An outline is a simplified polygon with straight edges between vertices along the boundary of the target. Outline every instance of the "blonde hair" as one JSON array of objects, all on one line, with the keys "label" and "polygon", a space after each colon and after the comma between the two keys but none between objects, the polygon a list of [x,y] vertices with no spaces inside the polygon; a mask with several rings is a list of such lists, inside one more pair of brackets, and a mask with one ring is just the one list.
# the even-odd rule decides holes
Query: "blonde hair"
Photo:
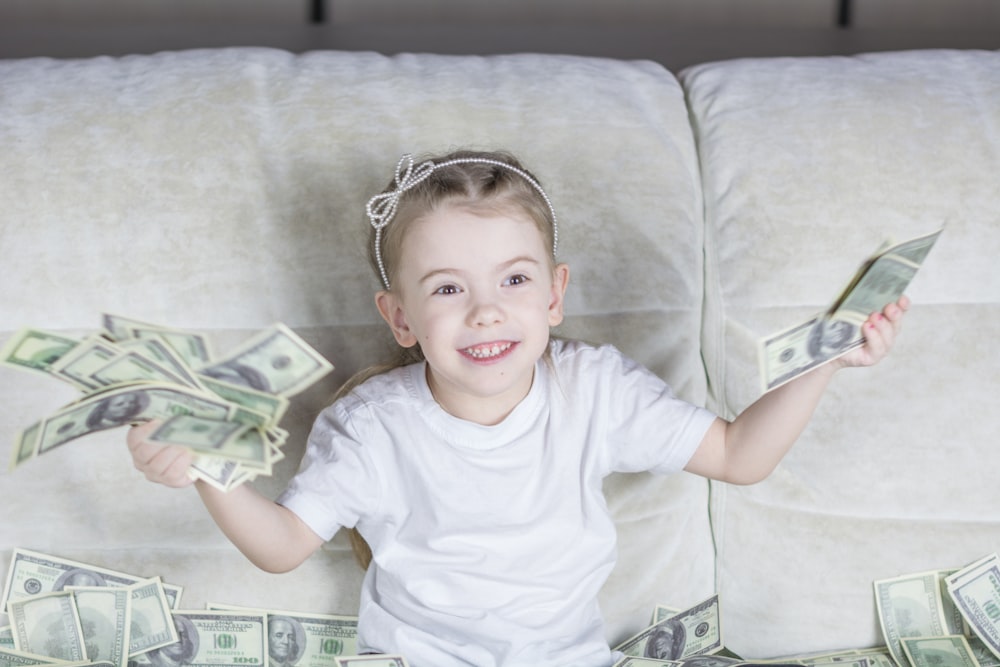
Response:
[{"label": "blonde hair", "polygon": [[[556,223],[551,206],[534,175],[524,168],[516,158],[508,152],[459,150],[444,155],[423,157],[420,162],[429,161],[436,165],[430,175],[417,184],[400,193],[391,221],[381,230],[371,226],[368,242],[368,256],[371,267],[380,280],[388,279],[387,285],[395,285],[408,225],[446,206],[458,206],[477,214],[524,213],[537,227],[547,247],[553,248],[551,263],[555,267],[554,249],[557,239]],[[388,362],[363,369],[347,380],[334,396],[334,400],[341,398],[369,378],[402,366],[423,361],[424,357],[418,344],[408,348],[398,348],[396,357]],[[349,533],[351,546],[358,564],[365,570],[373,558],[370,547],[355,527]],[[383,191],[383,195],[396,192],[399,186],[394,178]],[[522,174],[534,179],[534,183],[526,179]]]}]

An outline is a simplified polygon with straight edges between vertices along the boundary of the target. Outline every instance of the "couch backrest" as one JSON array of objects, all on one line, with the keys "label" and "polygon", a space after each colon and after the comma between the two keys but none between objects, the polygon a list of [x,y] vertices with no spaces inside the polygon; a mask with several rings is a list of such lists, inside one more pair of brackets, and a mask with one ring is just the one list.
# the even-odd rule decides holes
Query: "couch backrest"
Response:
[{"label": "couch backrest", "polygon": [[705,197],[707,267],[703,353],[710,379],[711,405],[725,415],[735,414],[760,394],[757,339],[797,324],[829,306],[865,257],[890,235],[899,241],[947,226],[908,291],[914,303],[896,350],[877,368],[840,372],[803,437],[769,480],[751,487],[713,486],[712,513],[718,549],[719,588],[729,646],[758,657],[885,644],[876,617],[872,581],[904,574],[960,567],[996,550],[1000,544],[995,436],[996,390],[1000,383],[1000,270],[1000,52],[919,51],[832,58],[752,59],[702,65],[681,73],[700,155]]}]

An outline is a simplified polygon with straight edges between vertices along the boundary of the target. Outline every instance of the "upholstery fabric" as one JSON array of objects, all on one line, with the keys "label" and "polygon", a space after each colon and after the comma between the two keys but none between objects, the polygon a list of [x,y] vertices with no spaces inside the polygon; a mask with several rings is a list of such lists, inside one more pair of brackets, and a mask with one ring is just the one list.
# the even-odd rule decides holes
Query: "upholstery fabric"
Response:
[{"label": "upholstery fabric", "polygon": [[889,236],[899,241],[947,227],[908,291],[914,303],[895,350],[879,367],[839,372],[803,437],[768,481],[747,488],[712,484],[712,518],[718,549],[719,590],[729,645],[757,657],[882,644],[872,589],[872,581],[914,572],[961,567],[1000,545],[999,494],[989,466],[1000,377],[1000,353],[991,342],[1000,327],[1000,186],[1000,52],[917,51],[830,58],[750,59],[694,66],[680,74],[692,113],[705,193],[707,269],[703,353],[710,380],[710,407],[732,417],[760,393],[756,345],[758,338],[796,324],[829,307],[863,260]]}]

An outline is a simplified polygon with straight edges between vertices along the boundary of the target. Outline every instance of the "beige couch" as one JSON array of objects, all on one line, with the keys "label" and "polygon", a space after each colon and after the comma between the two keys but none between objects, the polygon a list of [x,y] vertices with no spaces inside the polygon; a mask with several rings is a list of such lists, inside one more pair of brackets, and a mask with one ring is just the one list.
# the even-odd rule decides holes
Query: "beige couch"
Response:
[{"label": "beige couch", "polygon": [[[731,417],[760,394],[756,341],[827,307],[865,256],[888,236],[901,239],[948,226],[908,293],[915,303],[892,357],[875,368],[840,372],[799,443],[769,479],[752,487],[732,487],[684,474],[668,478],[632,474],[608,479],[608,498],[620,525],[620,562],[601,596],[612,644],[644,628],[656,603],[684,607],[719,592],[725,645],[743,656],[758,658],[882,644],[872,592],[872,580],[923,570],[958,567],[1000,548],[1000,450],[995,443],[1000,376],[1000,52],[923,51],[830,58],[754,59],[704,64],[673,75],[656,64],[527,54],[485,58],[333,52],[303,54],[248,48],[71,61],[39,59],[0,62],[0,343],[26,325],[78,336],[97,330],[103,311],[205,332],[221,351],[275,321],[285,322],[336,364],[335,374],[295,399],[282,425],[291,432],[285,460],[257,487],[275,496],[296,468],[309,425],[341,380],[382,357],[391,344],[371,300],[378,283],[363,259],[364,203],[386,183],[400,154],[464,147],[511,149],[540,176],[561,215],[560,254],[574,269],[562,334],[615,344],[668,379],[680,395]],[[150,485],[134,470],[120,428],[83,439],[0,476],[5,510],[0,526],[0,574],[18,546],[164,580],[184,587],[184,608],[214,602],[326,613],[354,613],[362,575],[340,535],[292,574],[257,572],[217,531],[193,492]],[[7,452],[19,430],[77,397],[76,391],[49,378],[0,367],[0,451]]]}]

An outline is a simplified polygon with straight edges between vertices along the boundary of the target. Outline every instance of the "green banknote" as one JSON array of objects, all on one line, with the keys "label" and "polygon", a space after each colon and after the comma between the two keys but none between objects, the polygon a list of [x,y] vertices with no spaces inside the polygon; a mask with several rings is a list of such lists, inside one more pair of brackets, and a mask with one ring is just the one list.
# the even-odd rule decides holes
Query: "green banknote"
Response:
[{"label": "green banknote", "polygon": [[1000,658],[1000,557],[993,553],[950,575],[947,579],[947,588],[960,612],[974,633],[992,653],[995,657]]},{"label": "green banknote", "polygon": [[328,615],[293,611],[252,609],[222,604],[208,604],[211,609],[260,612],[267,614],[268,636],[268,651],[272,666],[285,665],[299,667],[335,667],[337,657],[357,654],[357,616]]},{"label": "green banknote", "polygon": [[132,591],[128,588],[94,587],[70,587],[65,589],[71,591],[79,616],[85,645],[87,660],[94,662],[108,662],[114,667],[127,667],[128,655]]},{"label": "green banknote", "polygon": [[143,655],[153,667],[244,667],[265,665],[267,660],[266,639],[266,614],[240,611],[196,610],[172,611],[178,642],[148,652]]},{"label": "green banknote", "polygon": [[256,390],[287,397],[300,392],[330,372],[333,366],[285,325],[279,323],[259,333],[227,357],[196,370],[201,374],[235,385],[244,385]]},{"label": "green banknote", "polygon": [[791,327],[761,339],[758,345],[758,355],[762,390],[766,392],[774,389],[817,367],[844,355],[865,342],[861,327],[871,313],[881,311],[886,305],[896,302],[904,293],[941,233],[940,230],[896,244],[887,243],[866,261],[849,282],[847,286],[827,310]]},{"label": "green banknote", "polygon": [[874,581],[876,607],[883,637],[887,647],[897,664],[906,665],[906,660],[900,640],[905,637],[938,636],[948,634],[940,583],[941,574],[935,570]]},{"label": "green banknote", "polygon": [[950,636],[922,637],[914,637],[902,638],[901,642],[907,663],[913,667],[979,667],[966,638],[958,634]]},{"label": "green banknote", "polygon": [[40,665],[45,665],[66,664],[56,659],[20,651],[0,645],[0,667],[26,667]]},{"label": "green banknote", "polygon": [[408,667],[408,663],[404,657],[400,655],[395,655],[381,654],[377,655],[345,656],[336,660],[335,667]]},{"label": "green banknote", "polygon": [[264,469],[269,462],[269,447],[262,432],[254,427],[232,421],[204,418],[191,415],[174,415],[158,426],[146,439],[151,442],[184,446],[195,452],[209,455],[226,460],[249,464]]},{"label": "green banknote", "polygon": [[718,595],[714,595],[696,606],[669,617],[647,628],[615,648],[627,656],[645,657],[669,660],[677,660],[690,656],[712,654],[723,649]]},{"label": "green banknote", "polygon": [[37,329],[26,328],[16,333],[0,350],[0,363],[9,366],[45,374],[49,374],[51,366],[75,347],[80,341],[58,334]]},{"label": "green banknote", "polygon": [[15,646],[18,651],[36,654],[59,660],[76,662],[87,660],[83,629],[72,592],[61,591],[10,601],[7,608],[11,621]]}]

